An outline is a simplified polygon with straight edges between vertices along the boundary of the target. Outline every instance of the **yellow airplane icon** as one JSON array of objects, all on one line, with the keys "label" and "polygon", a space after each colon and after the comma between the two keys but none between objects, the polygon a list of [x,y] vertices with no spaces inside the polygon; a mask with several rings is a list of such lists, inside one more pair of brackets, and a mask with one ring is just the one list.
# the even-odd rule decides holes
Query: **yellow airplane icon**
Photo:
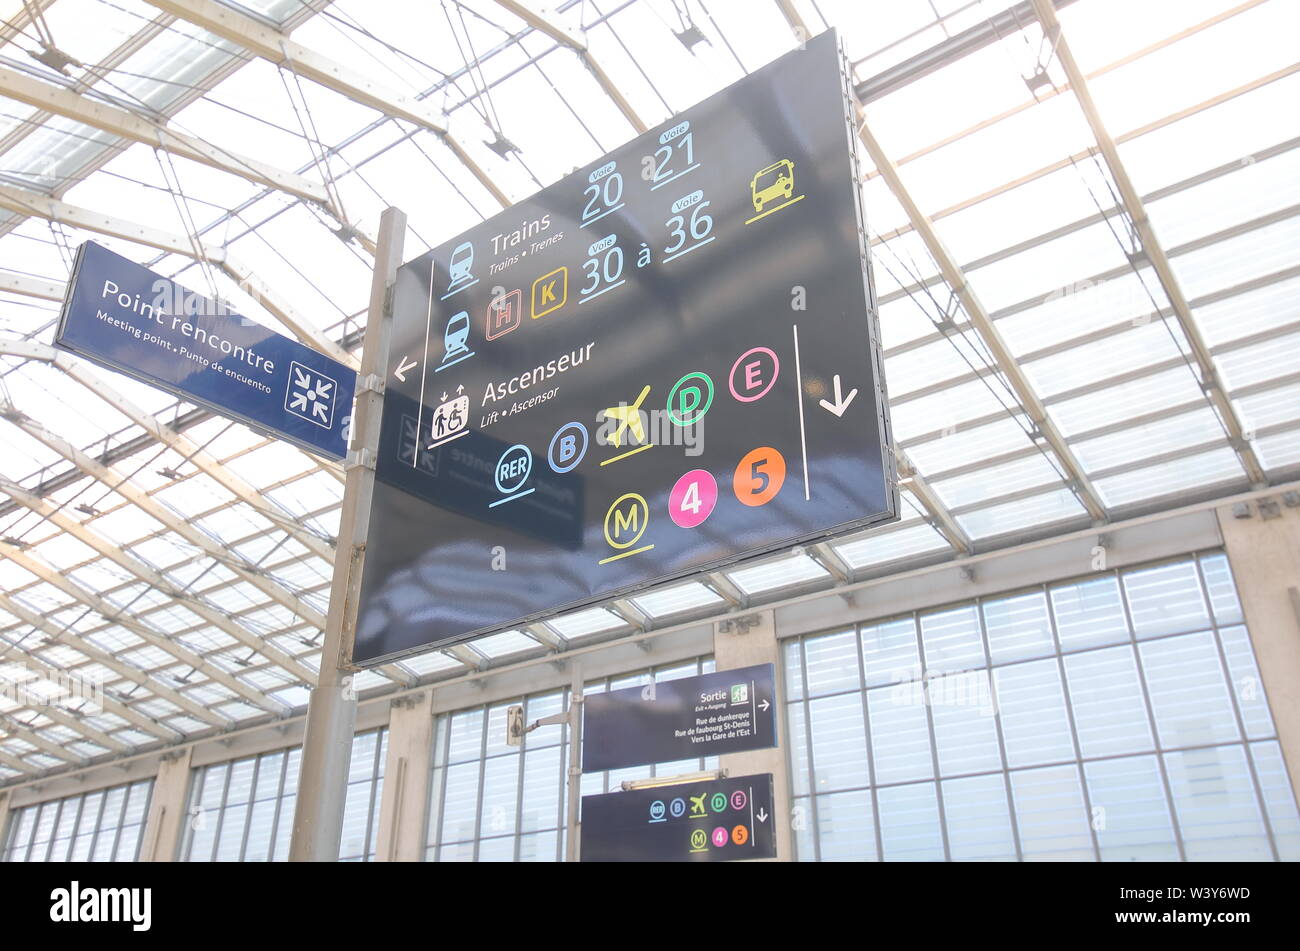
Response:
[{"label": "yellow airplane icon", "polygon": [[625,431],[630,432],[638,444],[645,441],[646,436],[639,408],[650,390],[650,386],[646,384],[633,404],[623,404],[603,410],[605,416],[619,421],[618,427],[610,437],[610,442],[617,447],[622,445],[622,436]]}]

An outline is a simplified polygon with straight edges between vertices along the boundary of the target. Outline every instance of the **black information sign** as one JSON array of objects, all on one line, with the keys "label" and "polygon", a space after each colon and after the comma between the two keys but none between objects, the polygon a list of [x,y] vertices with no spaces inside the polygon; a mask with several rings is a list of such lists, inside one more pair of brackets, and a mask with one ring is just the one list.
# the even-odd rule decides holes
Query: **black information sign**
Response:
[{"label": "black information sign", "polygon": [[897,508],[873,291],[870,285],[850,92],[837,39],[832,31],[398,270],[383,421],[354,655],[363,665],[527,622],[561,610],[892,518]]},{"label": "black information sign", "polygon": [[588,772],[768,748],[777,745],[773,664],[766,664],[584,696],[583,770]]},{"label": "black information sign", "polygon": [[726,861],[776,857],[772,773],[582,797],[580,858],[582,862],[648,861]]}]

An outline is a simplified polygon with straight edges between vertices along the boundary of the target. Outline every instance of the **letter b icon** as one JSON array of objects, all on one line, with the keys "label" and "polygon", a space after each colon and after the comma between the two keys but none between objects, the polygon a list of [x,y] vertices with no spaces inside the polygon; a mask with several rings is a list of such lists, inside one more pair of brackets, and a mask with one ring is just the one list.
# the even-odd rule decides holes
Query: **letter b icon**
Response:
[{"label": "letter b icon", "polygon": [[588,447],[588,431],[582,423],[574,421],[565,424],[558,429],[551,440],[548,449],[548,462],[553,471],[562,474],[570,471],[578,465],[584,457]]}]

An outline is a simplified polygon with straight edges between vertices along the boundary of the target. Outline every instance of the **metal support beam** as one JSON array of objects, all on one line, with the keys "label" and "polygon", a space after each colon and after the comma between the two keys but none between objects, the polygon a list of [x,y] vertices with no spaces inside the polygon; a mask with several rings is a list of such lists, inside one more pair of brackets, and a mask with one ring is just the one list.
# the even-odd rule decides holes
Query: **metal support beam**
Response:
[{"label": "metal support beam", "polygon": [[[857,85],[854,90],[861,101],[867,103],[884,96],[942,68],[1020,31],[1034,18],[1033,8],[1028,0],[1023,0],[957,34],[950,36],[938,44],[895,65]],[[1069,5],[1076,0],[1054,0],[1058,9]]]},{"label": "metal support beam", "polygon": [[550,649],[557,652],[562,651],[567,647],[566,643],[543,621],[528,625],[526,629],[529,634],[544,644]]},{"label": "metal support beam", "polygon": [[225,250],[214,245],[205,245],[187,236],[170,233],[148,226],[66,203],[47,195],[7,185],[0,185],[0,208],[20,214],[58,222],[89,231],[197,259],[204,259],[218,266],[225,260]]},{"label": "metal support beam", "polygon": [[1229,443],[1233,446],[1253,486],[1259,488],[1267,484],[1267,477],[1254,450],[1245,436],[1245,429],[1221,382],[1207,343],[1196,321],[1167,255],[1155,232],[1142,200],[1119,154],[1115,140],[1107,130],[1094,101],[1086,78],[1074,57],[1050,0],[1031,0],[1033,8],[1067,77],[1076,100],[1087,121],[1119,192],[1123,206],[1136,232],[1142,248],[1168,299],[1198,367],[1206,394],[1228,432]]},{"label": "metal support beam", "polygon": [[[303,748],[299,794],[294,818],[290,857],[292,861],[336,861],[339,852],[357,701],[350,677],[361,580],[375,478],[374,470],[361,465],[348,468],[330,598],[330,607],[321,654],[319,683],[310,696]],[[361,372],[363,376],[385,376],[392,325],[391,292],[401,260],[407,216],[396,208],[387,208],[381,217],[375,267],[371,290]],[[374,453],[378,450],[384,394],[368,388],[358,394],[353,419],[353,450]]]},{"label": "metal support beam", "polygon": [[65,283],[49,281],[5,270],[0,270],[0,291],[44,300],[61,302],[64,296]]},{"label": "metal support beam", "polygon": [[34,776],[39,775],[42,770],[7,752],[0,748],[0,763],[12,769]]},{"label": "metal support beam", "polygon": [[356,358],[326,336],[323,330],[309,322],[249,268],[241,262],[226,254],[220,265],[221,269],[241,286],[243,290],[274,316],[301,341],[349,367],[357,368],[358,362]]},{"label": "metal support beam", "polygon": [[113,738],[88,724],[84,715],[79,711],[67,712],[54,703],[41,706],[27,706],[28,709],[80,734],[87,739],[111,752],[122,754],[134,753],[134,747]]},{"label": "metal support beam", "polygon": [[340,62],[293,41],[288,35],[253,17],[213,0],[146,0],[153,6],[198,26],[278,66],[289,67],[297,74],[384,114],[413,123],[438,135],[469,170],[504,208],[513,202],[448,130],[446,116],[425,101],[384,87]]},{"label": "metal support beam", "polygon": [[454,658],[466,667],[473,671],[480,671],[484,669],[487,659],[476,653],[465,644],[457,644],[445,649],[444,653]]},{"label": "metal support beam", "polygon": [[530,26],[576,52],[606,94],[615,104],[638,134],[648,130],[649,126],[614,82],[599,60],[590,50],[584,30],[573,28],[566,24],[555,11],[540,8],[525,0],[496,0],[497,4],[522,20]]},{"label": "metal support beam", "polygon": [[876,167],[907,214],[973,326],[991,353],[996,367],[1005,377],[1028,417],[1051,448],[1065,472],[1065,480],[1072,484],[1080,501],[1094,520],[1103,521],[1107,515],[1095,488],[1046,410],[984,306],[968,283],[962,270],[937,233],[931,220],[918,206],[902,182],[897,168],[877,142],[859,106],[858,113],[859,135]]},{"label": "metal support beam", "polygon": [[325,186],[305,177],[229,151],[198,138],[176,131],[133,112],[87,98],[75,91],[51,84],[11,69],[0,67],[0,95],[86,125],[235,175],[320,205],[338,217]]},{"label": "metal support beam", "polygon": [[0,207],[23,215],[41,218],[206,262],[217,266],[271,313],[302,342],[349,366],[356,366],[355,358],[325,336],[324,332],[304,319],[244,264],[232,258],[224,248],[204,243],[187,235],[179,235],[63,202],[46,195],[0,184]]},{"label": "metal support beam", "polygon": [[33,745],[46,754],[77,766],[85,765],[89,760],[70,752],[58,744],[49,740],[34,730],[29,728],[14,718],[0,713],[0,728],[10,735],[23,740]]}]

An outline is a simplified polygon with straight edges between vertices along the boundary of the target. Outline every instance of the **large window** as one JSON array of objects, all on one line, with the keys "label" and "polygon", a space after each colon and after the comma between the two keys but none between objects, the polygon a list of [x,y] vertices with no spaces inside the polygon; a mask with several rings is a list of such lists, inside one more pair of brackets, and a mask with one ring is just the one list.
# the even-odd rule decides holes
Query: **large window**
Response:
[{"label": "large window", "polygon": [[[181,848],[181,859],[187,861],[285,861],[288,857],[298,785],[301,750],[294,748],[201,767],[194,770],[186,826]],[[340,860],[363,861],[373,860],[387,744],[386,728],[354,736],[340,852]]]},{"label": "large window", "polygon": [[[562,712],[568,708],[569,692],[567,688],[439,716],[435,724],[434,759],[426,857],[430,861],[559,861],[563,856],[566,822],[566,779],[568,760],[568,729],[566,725],[543,726],[527,734],[521,747],[508,746],[505,738],[506,710],[513,705],[523,704],[526,724]],[[717,758],[711,758],[584,774],[580,783],[583,796],[615,790],[624,779],[671,775],[711,768]],[[584,684],[584,695],[713,672],[711,657]]]},{"label": "large window", "polygon": [[68,861],[134,861],[138,859],[153,781],[150,779],[15,809],[10,812],[7,837],[2,853],[4,861],[19,862]]},{"label": "large window", "polygon": [[1300,821],[1225,555],[1211,553],[1085,578],[791,640],[783,646],[797,854],[800,860],[1300,860]]}]

